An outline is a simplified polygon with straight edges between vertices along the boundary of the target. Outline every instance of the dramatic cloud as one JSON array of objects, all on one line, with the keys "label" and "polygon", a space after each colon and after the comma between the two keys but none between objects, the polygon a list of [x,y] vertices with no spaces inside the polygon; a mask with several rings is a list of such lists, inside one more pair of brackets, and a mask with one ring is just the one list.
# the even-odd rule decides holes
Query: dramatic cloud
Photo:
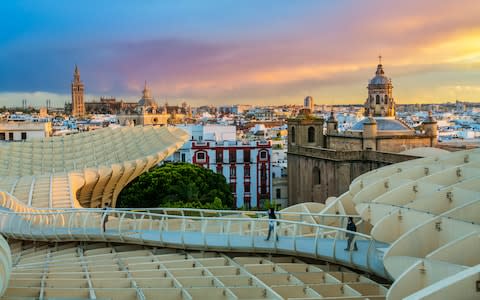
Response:
[{"label": "dramatic cloud", "polygon": [[[78,64],[88,93],[95,96],[110,95],[131,100],[138,98],[146,79],[158,101],[188,101],[195,104],[252,103],[298,103],[309,93],[319,102],[330,103],[362,102],[366,94],[365,86],[374,73],[378,54],[382,55],[387,75],[393,77],[395,97],[401,102],[425,102],[462,99],[478,101],[480,97],[475,80],[480,72],[480,2],[476,0],[451,1],[409,0],[398,2],[341,0],[337,1],[303,1],[293,6],[288,0],[258,3],[254,1],[201,2],[167,2],[146,1],[139,4],[128,2],[113,5],[111,9],[102,3],[88,2],[77,11],[66,5],[53,7],[6,4],[6,11],[12,11],[5,22],[9,32],[0,34],[0,94],[0,104],[21,101],[23,93],[30,93],[28,99],[44,103],[43,94],[31,94],[38,91],[68,96],[74,63]],[[13,17],[30,17],[27,22],[12,22]],[[453,86],[465,87],[456,90]]]}]

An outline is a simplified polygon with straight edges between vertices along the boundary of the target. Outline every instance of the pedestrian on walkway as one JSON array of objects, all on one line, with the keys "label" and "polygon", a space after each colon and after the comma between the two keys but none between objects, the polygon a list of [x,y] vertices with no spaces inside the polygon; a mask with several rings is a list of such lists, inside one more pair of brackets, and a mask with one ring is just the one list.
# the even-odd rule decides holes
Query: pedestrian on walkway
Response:
[{"label": "pedestrian on walkway", "polygon": [[106,224],[108,221],[108,212],[110,209],[108,202],[103,209],[104,211],[102,215],[102,227],[104,233],[106,230]]},{"label": "pedestrian on walkway", "polygon": [[[275,220],[277,219],[273,207],[270,207],[269,210],[268,214],[269,220],[269,226],[267,238],[264,240],[267,241],[271,238],[270,237],[273,230],[274,232],[275,225],[276,227],[276,222]],[[278,242],[278,234],[276,234],[276,239]]]},{"label": "pedestrian on walkway", "polygon": [[[355,234],[350,232],[356,232],[357,230],[357,229],[352,217],[348,217],[348,223],[346,228],[349,232],[346,233],[346,234],[348,241],[347,248],[343,250],[347,251],[350,251],[351,247],[351,244],[355,236]],[[353,251],[357,251],[358,250],[356,242],[354,242],[354,247]]]}]

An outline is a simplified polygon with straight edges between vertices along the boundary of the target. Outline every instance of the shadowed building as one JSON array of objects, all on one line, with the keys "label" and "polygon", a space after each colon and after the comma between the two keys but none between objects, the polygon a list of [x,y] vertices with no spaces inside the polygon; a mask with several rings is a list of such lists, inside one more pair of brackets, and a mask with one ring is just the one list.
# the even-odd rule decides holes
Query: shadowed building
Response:
[{"label": "shadowed building", "polygon": [[126,102],[123,100],[118,101],[113,97],[101,97],[99,101],[85,102],[86,112],[90,114],[113,114],[128,113],[134,113],[137,106],[137,102]]},{"label": "shadowed building", "polygon": [[[370,81],[368,87],[368,95],[365,105],[365,118],[345,132],[339,132],[338,123],[333,112],[327,120],[313,116],[309,108],[303,108],[297,118],[288,120],[288,129],[289,133],[288,148],[289,205],[307,201],[324,202],[329,196],[337,196],[346,191],[351,181],[358,176],[366,172],[386,165],[416,158],[416,156],[402,154],[401,152],[418,147],[435,147],[437,143],[437,122],[430,116],[423,124],[424,132],[417,132],[399,119],[395,119],[395,104],[392,93],[393,86],[390,78],[386,77],[382,64],[378,64],[375,76]],[[327,127],[324,132],[324,123]]]}]

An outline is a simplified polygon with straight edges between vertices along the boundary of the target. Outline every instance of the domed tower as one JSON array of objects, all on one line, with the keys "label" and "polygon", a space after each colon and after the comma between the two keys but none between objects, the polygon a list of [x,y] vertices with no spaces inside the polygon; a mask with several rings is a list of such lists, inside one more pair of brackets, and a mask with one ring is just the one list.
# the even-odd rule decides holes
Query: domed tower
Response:
[{"label": "domed tower", "polygon": [[395,104],[392,93],[393,87],[391,79],[386,76],[381,61],[381,56],[379,56],[379,63],[377,67],[376,74],[370,81],[368,85],[368,97],[365,103],[365,116],[382,117],[395,117]]},{"label": "domed tower", "polygon": [[147,83],[145,80],[145,85],[143,90],[142,93],[142,97],[138,102],[138,107],[140,107],[145,110],[155,110],[157,109],[157,105],[152,96],[151,97],[151,92],[147,85]]},{"label": "domed tower", "polygon": [[332,109],[330,116],[327,120],[327,134],[334,134],[338,133],[338,122],[335,117],[334,111]]}]

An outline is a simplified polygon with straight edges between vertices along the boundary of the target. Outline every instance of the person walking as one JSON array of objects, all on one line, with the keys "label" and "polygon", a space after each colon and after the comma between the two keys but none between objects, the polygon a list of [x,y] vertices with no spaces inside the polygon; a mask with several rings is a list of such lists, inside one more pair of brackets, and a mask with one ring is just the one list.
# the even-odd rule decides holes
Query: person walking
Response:
[{"label": "person walking", "polygon": [[[270,237],[273,230],[274,232],[275,224],[276,226],[276,222],[275,220],[277,219],[273,207],[270,207],[269,210],[268,214],[269,222],[268,234],[266,239],[264,240],[267,241],[271,238]],[[276,234],[276,239],[278,242],[278,234]]]},{"label": "person walking", "polygon": [[[347,251],[350,251],[351,247],[351,244],[355,236],[355,234],[350,232],[356,232],[357,230],[357,229],[352,217],[348,217],[348,223],[346,228],[349,232],[346,233],[346,234],[348,241],[347,248],[343,250]],[[358,250],[356,242],[354,242],[354,247],[353,251],[357,251]]]},{"label": "person walking", "polygon": [[110,208],[108,202],[103,209],[104,211],[102,215],[102,227],[104,233],[106,230],[106,224],[108,221],[108,212]]}]

